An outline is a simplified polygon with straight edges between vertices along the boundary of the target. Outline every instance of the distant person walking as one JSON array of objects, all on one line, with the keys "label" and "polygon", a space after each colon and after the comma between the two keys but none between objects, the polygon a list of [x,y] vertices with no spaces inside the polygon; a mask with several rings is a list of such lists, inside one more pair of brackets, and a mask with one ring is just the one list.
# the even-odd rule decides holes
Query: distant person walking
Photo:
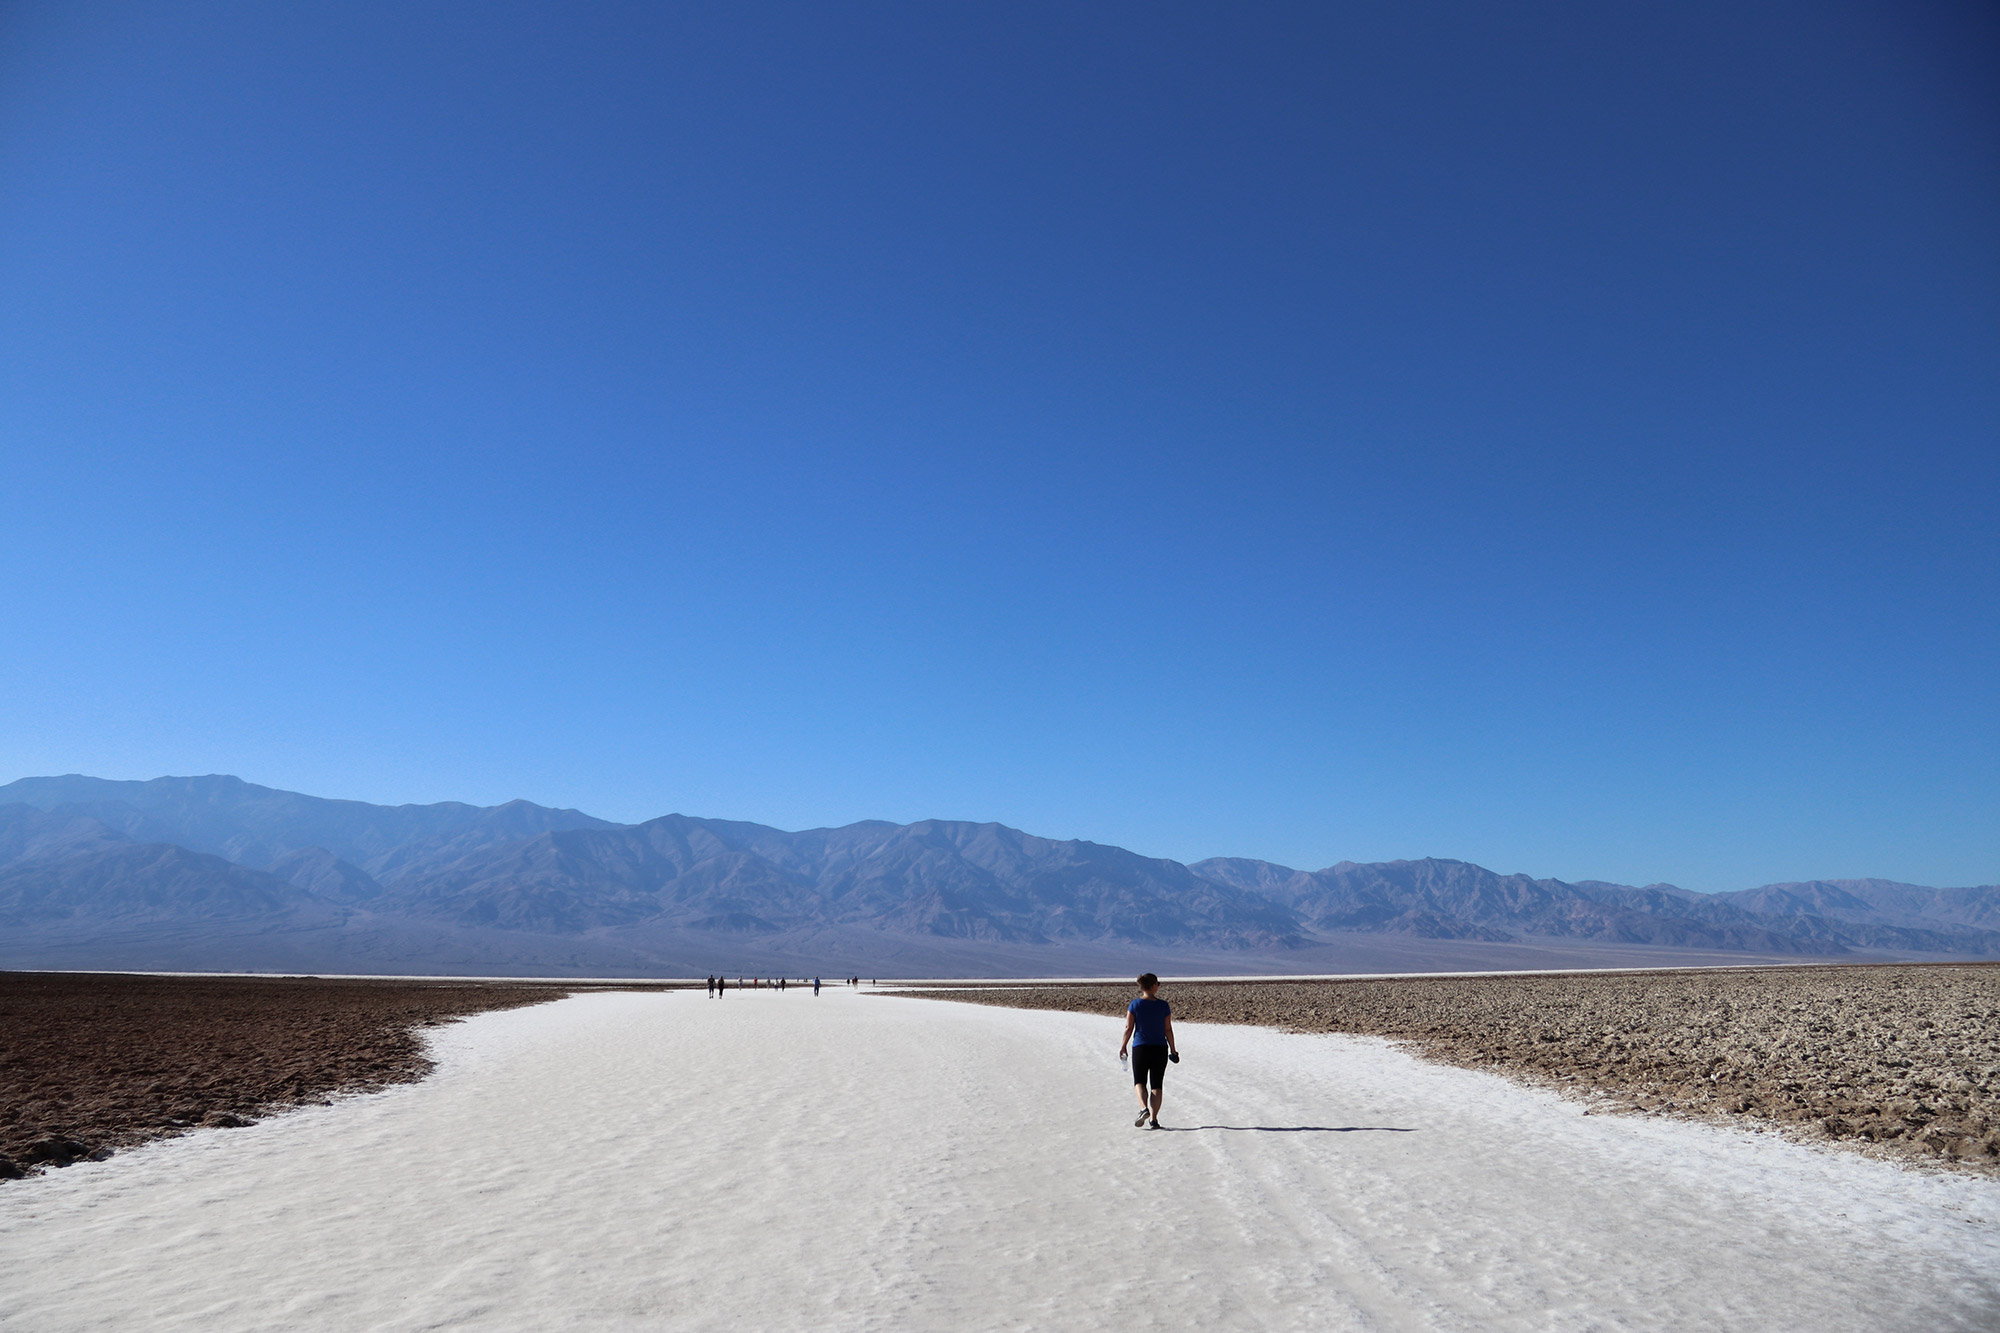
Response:
[{"label": "distant person walking", "polygon": [[820,993],[821,985],[820,978],[816,976],[812,980],[813,992],[816,998]]},{"label": "distant person walking", "polygon": [[1136,978],[1141,995],[1130,1002],[1119,1052],[1122,1061],[1129,1047],[1136,1094],[1141,1108],[1134,1126],[1158,1130],[1161,1126],[1159,1120],[1164,1076],[1167,1064],[1178,1059],[1169,1005],[1157,996],[1159,981],[1155,974],[1148,972]]}]

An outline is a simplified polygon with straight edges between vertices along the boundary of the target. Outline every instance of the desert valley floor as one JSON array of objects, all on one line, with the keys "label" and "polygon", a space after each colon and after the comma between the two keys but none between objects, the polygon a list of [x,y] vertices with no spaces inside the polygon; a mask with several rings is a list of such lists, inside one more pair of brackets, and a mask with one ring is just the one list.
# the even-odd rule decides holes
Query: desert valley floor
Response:
[{"label": "desert valley floor", "polygon": [[1113,1019],[832,991],[598,994],[476,1016],[430,1034],[438,1067],[429,1079],[231,1129],[202,1131],[0,1187],[0,1325],[28,1329],[677,1328],[1990,1329],[2000,1324],[2000,1179],[1893,1164],[1732,1128],[1650,1117],[1587,1115],[1582,1105],[1478,1071],[1425,1063],[1379,1039],[1184,1023],[1160,1133],[1135,1129]]}]

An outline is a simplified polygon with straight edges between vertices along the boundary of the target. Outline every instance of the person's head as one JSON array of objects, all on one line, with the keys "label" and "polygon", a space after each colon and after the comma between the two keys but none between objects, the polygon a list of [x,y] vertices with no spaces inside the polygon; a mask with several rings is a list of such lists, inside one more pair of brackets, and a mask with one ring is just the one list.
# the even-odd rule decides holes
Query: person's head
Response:
[{"label": "person's head", "polygon": [[1143,995],[1150,997],[1157,991],[1159,980],[1155,974],[1148,972],[1137,977],[1137,984]]}]

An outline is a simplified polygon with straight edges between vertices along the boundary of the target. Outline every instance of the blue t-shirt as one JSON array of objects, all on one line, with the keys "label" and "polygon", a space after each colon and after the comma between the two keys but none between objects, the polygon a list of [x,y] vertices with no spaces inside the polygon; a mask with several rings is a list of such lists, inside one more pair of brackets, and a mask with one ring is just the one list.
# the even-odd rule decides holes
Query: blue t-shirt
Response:
[{"label": "blue t-shirt", "polygon": [[1127,1010],[1136,1019],[1131,1046],[1168,1046],[1167,1027],[1171,1007],[1164,1000],[1142,997],[1132,1000]]}]

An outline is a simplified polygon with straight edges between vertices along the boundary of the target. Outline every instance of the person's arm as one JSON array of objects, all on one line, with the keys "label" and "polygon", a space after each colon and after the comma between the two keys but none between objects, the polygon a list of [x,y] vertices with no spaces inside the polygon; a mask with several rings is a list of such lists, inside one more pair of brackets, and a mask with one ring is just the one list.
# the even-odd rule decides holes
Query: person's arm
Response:
[{"label": "person's arm", "polygon": [[1128,1046],[1135,1027],[1135,1016],[1128,1008],[1119,1053],[1121,1059],[1126,1057]]},{"label": "person's arm", "polygon": [[1165,1018],[1165,1030],[1170,1054],[1178,1054],[1175,1039],[1171,1014]]}]

